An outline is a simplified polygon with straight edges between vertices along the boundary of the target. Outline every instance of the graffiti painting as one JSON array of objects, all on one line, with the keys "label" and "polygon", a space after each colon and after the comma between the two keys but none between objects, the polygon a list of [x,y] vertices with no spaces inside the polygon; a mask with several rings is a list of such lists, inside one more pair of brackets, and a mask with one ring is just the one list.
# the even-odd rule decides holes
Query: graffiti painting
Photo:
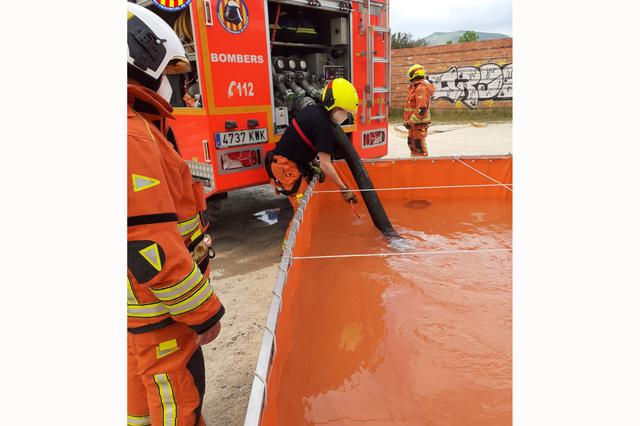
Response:
[{"label": "graffiti painting", "polygon": [[460,101],[471,109],[475,109],[480,101],[491,100],[499,101],[512,100],[512,64],[500,65],[491,63],[480,66],[453,67],[442,73],[430,75],[428,79],[435,85],[436,90],[432,100],[444,99],[452,103]]}]

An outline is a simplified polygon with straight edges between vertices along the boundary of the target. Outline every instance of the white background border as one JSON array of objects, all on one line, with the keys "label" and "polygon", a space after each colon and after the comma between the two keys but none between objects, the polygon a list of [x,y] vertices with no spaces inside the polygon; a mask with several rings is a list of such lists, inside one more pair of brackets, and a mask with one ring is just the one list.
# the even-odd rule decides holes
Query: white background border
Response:
[{"label": "white background border", "polygon": [[[514,108],[514,425],[638,425],[639,343],[639,228],[638,83],[637,2],[532,1],[516,0],[514,7],[514,60],[516,64]],[[17,19],[5,20],[2,27],[3,58],[2,183],[2,301],[2,424],[125,425],[126,407],[125,291],[124,284],[126,254],[125,3],[112,1],[9,3],[4,11]],[[392,7],[402,7],[402,0],[392,0]]]}]

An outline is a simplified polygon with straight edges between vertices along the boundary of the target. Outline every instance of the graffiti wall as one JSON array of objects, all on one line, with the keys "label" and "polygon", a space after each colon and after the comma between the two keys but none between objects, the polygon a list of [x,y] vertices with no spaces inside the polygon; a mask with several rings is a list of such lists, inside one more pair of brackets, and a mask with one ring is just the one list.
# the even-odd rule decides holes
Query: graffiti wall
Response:
[{"label": "graffiti wall", "polygon": [[512,80],[513,68],[511,64],[501,66],[496,64],[485,64],[478,67],[473,66],[459,67],[453,67],[442,73],[429,75],[429,80],[436,86],[436,91],[431,100],[435,101],[443,99],[453,103],[460,101],[466,106],[472,109],[476,109],[480,101],[492,100],[499,101],[512,100]]},{"label": "graffiti wall", "polygon": [[403,108],[409,84],[406,73],[409,67],[416,63],[422,64],[427,71],[428,77],[436,87],[436,92],[432,100],[432,109],[458,108],[463,109],[496,108],[512,107],[513,89],[512,39],[494,40],[425,47],[392,50],[391,78],[392,88],[391,108],[396,109]]}]

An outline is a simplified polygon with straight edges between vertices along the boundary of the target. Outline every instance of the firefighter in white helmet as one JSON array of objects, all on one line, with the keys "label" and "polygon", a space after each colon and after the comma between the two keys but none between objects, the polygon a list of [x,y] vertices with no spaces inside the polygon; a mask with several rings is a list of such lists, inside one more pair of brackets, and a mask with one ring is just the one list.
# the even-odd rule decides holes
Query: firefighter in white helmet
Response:
[{"label": "firefighter in white helmet", "polygon": [[132,3],[128,3],[127,30],[128,54],[128,106],[127,110],[128,154],[127,186],[128,196],[128,247],[127,270],[128,316],[127,320],[128,378],[127,425],[164,425],[185,426],[204,425],[201,411],[205,385],[204,360],[201,347],[217,337],[224,310],[209,281],[209,240],[201,213],[205,206],[203,186],[194,182],[188,167],[167,139],[167,121],[173,119],[172,108],[168,102],[172,91],[165,74],[188,73],[190,66],[180,41],[169,25],[151,11]]}]

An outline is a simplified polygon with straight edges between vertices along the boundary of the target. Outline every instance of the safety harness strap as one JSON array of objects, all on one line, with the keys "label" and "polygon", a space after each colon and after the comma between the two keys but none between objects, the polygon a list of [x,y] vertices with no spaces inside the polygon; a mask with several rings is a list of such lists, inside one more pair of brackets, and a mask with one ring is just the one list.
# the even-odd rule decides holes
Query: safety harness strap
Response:
[{"label": "safety harness strap", "polygon": [[317,149],[312,143],[307,136],[303,133],[296,120],[294,119],[293,118],[292,123],[295,129],[299,135],[307,145],[311,148],[313,152],[318,153]]}]

